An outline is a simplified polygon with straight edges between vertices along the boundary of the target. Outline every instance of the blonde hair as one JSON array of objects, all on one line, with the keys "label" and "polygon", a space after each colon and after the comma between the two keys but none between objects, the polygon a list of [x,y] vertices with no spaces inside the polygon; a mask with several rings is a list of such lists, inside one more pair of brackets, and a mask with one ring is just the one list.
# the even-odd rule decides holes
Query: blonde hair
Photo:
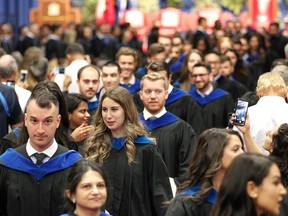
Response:
[{"label": "blonde hair", "polygon": [[256,90],[259,97],[271,95],[275,95],[280,96],[286,98],[287,88],[283,79],[281,76],[274,72],[269,72],[260,76],[258,80]]},{"label": "blonde hair", "polygon": [[124,111],[125,115],[124,128],[126,136],[126,141],[125,146],[126,152],[128,159],[128,163],[131,164],[135,158],[136,148],[134,144],[134,139],[138,136],[146,136],[147,132],[144,127],[141,121],[138,117],[138,113],[131,94],[124,88],[118,86],[109,90],[103,95],[102,99],[95,116],[94,125],[94,129],[87,141],[87,147],[85,153],[85,157],[89,160],[95,161],[103,164],[104,160],[107,159],[111,150],[111,137],[112,137],[110,129],[106,126],[103,120],[102,113],[102,107],[103,101],[107,98],[109,98],[117,103],[121,106]]},{"label": "blonde hair", "polygon": [[137,61],[137,53],[133,48],[125,47],[121,47],[116,54],[116,61],[119,61],[120,56],[124,55],[127,56],[133,56],[135,61]]},{"label": "blonde hair", "polygon": [[163,86],[165,90],[168,90],[168,86],[166,77],[165,77],[162,75],[156,72],[151,72],[153,73],[146,74],[146,75],[142,77],[140,87],[141,91],[143,88],[143,83],[145,79],[152,81],[163,80]]}]

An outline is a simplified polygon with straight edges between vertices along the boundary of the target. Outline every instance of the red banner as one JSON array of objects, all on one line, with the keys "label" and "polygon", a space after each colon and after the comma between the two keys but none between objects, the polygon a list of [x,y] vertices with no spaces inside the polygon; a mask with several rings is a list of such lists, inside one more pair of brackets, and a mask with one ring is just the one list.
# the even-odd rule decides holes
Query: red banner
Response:
[{"label": "red banner", "polygon": [[268,28],[268,27],[270,23],[275,21],[276,15],[277,0],[250,0],[249,8],[249,12],[251,20],[251,26],[256,29],[261,27]]}]

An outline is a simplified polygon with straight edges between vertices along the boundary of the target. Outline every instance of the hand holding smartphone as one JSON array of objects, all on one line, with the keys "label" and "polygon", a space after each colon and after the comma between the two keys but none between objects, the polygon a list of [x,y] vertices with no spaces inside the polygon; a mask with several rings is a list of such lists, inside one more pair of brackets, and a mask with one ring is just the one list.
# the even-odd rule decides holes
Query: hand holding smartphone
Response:
[{"label": "hand holding smartphone", "polygon": [[247,115],[248,107],[249,104],[248,101],[242,100],[243,99],[239,99],[238,98],[237,103],[235,111],[235,118],[233,123],[236,125],[239,125],[244,126],[245,124]]}]

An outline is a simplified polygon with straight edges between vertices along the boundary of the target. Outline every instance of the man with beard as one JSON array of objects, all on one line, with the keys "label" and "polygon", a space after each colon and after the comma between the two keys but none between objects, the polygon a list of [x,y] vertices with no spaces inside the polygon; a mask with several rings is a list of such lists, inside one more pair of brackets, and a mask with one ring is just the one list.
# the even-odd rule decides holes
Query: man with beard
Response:
[{"label": "man with beard", "polygon": [[96,96],[99,87],[100,79],[100,69],[97,67],[93,65],[87,65],[83,67],[78,71],[78,78],[77,82],[79,86],[79,90],[82,95],[88,100],[88,111],[91,117],[90,116],[90,121],[93,121],[95,113],[98,108],[99,102]]},{"label": "man with beard", "polygon": [[202,116],[204,123],[205,130],[206,129],[214,127],[221,128],[225,128],[228,123],[228,113],[233,111],[234,105],[233,99],[229,93],[219,88],[214,88],[211,81],[212,77],[211,69],[210,65],[204,62],[195,64],[190,75],[195,87],[190,90],[189,93],[197,102],[201,106],[202,112]]}]

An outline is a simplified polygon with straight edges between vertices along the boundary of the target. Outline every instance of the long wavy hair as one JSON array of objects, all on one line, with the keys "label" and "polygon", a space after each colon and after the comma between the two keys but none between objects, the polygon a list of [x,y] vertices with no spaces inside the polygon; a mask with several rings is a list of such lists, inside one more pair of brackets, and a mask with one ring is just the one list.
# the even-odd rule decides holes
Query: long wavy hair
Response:
[{"label": "long wavy hair", "polygon": [[221,161],[223,154],[225,148],[229,142],[232,135],[236,135],[241,141],[243,148],[243,142],[238,132],[228,129],[212,128],[205,131],[200,135],[198,140],[196,152],[192,161],[189,167],[189,178],[179,186],[177,193],[184,191],[195,184],[201,183],[201,189],[196,193],[190,197],[186,197],[191,199],[197,203],[202,203],[208,196],[213,187],[213,178],[220,170],[222,166]]},{"label": "long wavy hair", "polygon": [[85,153],[85,157],[89,160],[95,161],[103,164],[104,160],[108,158],[111,148],[111,141],[112,135],[110,130],[105,124],[103,120],[102,111],[102,107],[103,101],[107,98],[109,98],[117,103],[121,106],[124,111],[125,115],[124,128],[126,136],[126,140],[125,147],[129,165],[134,161],[135,157],[136,148],[134,144],[134,139],[138,136],[148,135],[142,123],[138,117],[138,113],[131,94],[124,88],[118,86],[107,91],[106,91],[102,98],[101,102],[96,113],[94,123],[94,129],[91,134],[87,141],[87,145]]},{"label": "long wavy hair", "polygon": [[288,157],[288,124],[286,123],[280,125],[278,130],[277,133],[278,134],[273,135],[272,140],[272,151],[271,155],[275,157],[276,161],[281,173],[283,183],[286,188],[288,185],[288,163],[287,165]]},{"label": "long wavy hair", "polygon": [[247,183],[252,180],[257,186],[261,185],[264,179],[269,173],[271,166],[275,163],[272,157],[268,157],[260,154],[246,153],[241,155],[240,155],[233,161],[228,169],[225,174],[225,176],[219,191],[218,196],[216,203],[213,208],[211,216],[232,216],[237,215],[246,216],[257,215],[256,207],[252,198],[248,196],[247,191]]}]

